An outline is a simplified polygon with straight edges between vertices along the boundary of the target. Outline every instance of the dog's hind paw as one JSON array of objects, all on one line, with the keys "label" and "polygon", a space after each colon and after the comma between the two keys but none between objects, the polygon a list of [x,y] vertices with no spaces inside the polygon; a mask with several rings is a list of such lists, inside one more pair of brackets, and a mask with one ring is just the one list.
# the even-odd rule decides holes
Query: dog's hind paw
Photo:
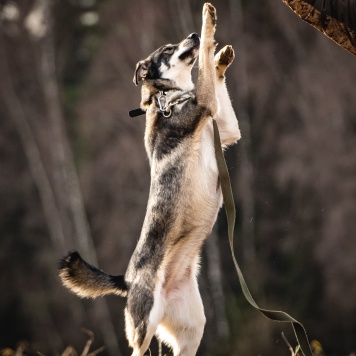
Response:
[{"label": "dog's hind paw", "polygon": [[234,51],[231,45],[228,45],[223,48],[216,54],[214,58],[216,70],[217,70],[217,74],[218,78],[224,78],[224,75],[226,70],[231,64],[234,60],[235,56]]}]

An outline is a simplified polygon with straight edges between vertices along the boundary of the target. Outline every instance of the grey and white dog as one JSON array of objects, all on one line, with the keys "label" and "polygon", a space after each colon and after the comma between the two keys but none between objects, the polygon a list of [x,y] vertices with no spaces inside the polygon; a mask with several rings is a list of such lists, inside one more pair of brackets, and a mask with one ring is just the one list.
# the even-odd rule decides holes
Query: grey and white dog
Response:
[{"label": "grey and white dog", "polygon": [[[151,168],[151,183],[147,210],[140,238],[124,276],[110,276],[86,263],[77,252],[72,252],[60,262],[59,275],[64,285],[79,296],[93,298],[109,294],[115,294],[127,297],[127,304],[125,310],[126,335],[135,356],[144,355],[154,334],[172,349],[175,356],[195,356],[202,337],[205,323],[204,309],[198,288],[199,258],[202,245],[210,233],[222,203],[222,197],[214,151],[212,119],[217,120],[223,147],[235,143],[240,137],[239,126],[225,84],[225,71],[234,59],[232,46],[226,46],[214,56],[216,44],[214,38],[216,23],[216,9],[207,2],[203,8],[203,18],[201,40],[195,32],[176,45],[165,45],[137,64],[134,79],[136,85],[142,81],[142,94],[141,109],[146,112],[145,144]],[[196,89],[192,79],[191,70],[199,54],[199,67]]]}]

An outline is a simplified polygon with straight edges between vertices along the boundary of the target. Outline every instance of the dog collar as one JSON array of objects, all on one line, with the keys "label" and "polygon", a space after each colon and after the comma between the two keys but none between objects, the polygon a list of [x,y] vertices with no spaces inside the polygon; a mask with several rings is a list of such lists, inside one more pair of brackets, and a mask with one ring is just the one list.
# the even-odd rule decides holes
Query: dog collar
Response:
[{"label": "dog collar", "polygon": [[167,98],[167,94],[164,91],[160,91],[157,100],[159,108],[159,110],[163,115],[163,116],[167,118],[171,116],[172,114],[172,107],[176,105],[180,104],[192,98],[193,97],[189,94],[183,95],[177,99],[173,101],[169,101]]},{"label": "dog collar", "polygon": [[[160,91],[157,100],[159,110],[163,115],[163,116],[167,118],[171,116],[172,114],[172,108],[176,105],[180,104],[192,98],[192,94],[185,94],[173,101],[169,101],[167,97],[167,93],[163,91]],[[136,117],[144,114],[147,112],[139,108],[128,111],[129,112],[129,116],[132,117]]]}]

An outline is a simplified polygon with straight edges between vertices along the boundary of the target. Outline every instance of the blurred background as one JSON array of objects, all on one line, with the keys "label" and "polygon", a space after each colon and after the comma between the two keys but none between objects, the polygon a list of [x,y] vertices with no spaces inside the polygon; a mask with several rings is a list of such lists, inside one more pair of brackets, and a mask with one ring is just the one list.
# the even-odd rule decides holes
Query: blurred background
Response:
[{"label": "blurred background", "polygon": [[[69,344],[81,351],[87,339],[81,328],[92,330],[95,335],[94,349],[105,345],[104,355],[130,355],[125,338],[123,316],[124,300],[114,296],[99,300],[80,300],[60,285],[56,272],[58,259],[72,249],[78,249],[85,259],[112,274],[123,274],[140,232],[145,212],[149,186],[149,167],[143,145],[144,117],[129,118],[127,112],[139,106],[141,90],[132,83],[135,64],[163,44],[178,42],[193,31],[200,32],[202,1],[176,0],[60,0],[1,0],[0,9],[0,348],[15,348],[22,339],[29,343],[28,354],[59,355]],[[241,126],[242,140],[226,154],[237,206],[236,253],[256,301],[263,307],[283,309],[304,324],[310,338],[320,342],[326,355],[344,356],[356,351],[356,58],[301,20],[280,0],[221,0],[215,3],[218,14],[217,42],[221,45],[232,44],[236,52],[236,60],[228,72],[227,85]],[[202,251],[202,266],[199,281],[208,322],[198,355],[289,355],[288,347],[281,336],[283,330],[293,347],[295,340],[290,326],[269,321],[252,309],[242,296],[229,251],[225,217],[221,212],[213,234]],[[157,343],[153,341],[151,351],[156,355]]]}]

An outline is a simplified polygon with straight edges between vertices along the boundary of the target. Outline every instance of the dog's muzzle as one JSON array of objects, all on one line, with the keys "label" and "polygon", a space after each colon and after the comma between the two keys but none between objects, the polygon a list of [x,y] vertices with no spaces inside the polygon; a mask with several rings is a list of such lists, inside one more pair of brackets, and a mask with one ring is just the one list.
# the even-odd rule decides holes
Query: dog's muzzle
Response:
[{"label": "dog's muzzle", "polygon": [[190,58],[194,61],[196,58],[198,54],[198,50],[200,46],[200,39],[197,33],[193,32],[195,33],[190,34],[184,41],[183,39],[182,45],[185,50],[179,57],[180,60],[185,60],[189,58]]},{"label": "dog's muzzle", "polygon": [[187,39],[200,40],[199,35],[195,32],[191,33],[187,38]]}]

